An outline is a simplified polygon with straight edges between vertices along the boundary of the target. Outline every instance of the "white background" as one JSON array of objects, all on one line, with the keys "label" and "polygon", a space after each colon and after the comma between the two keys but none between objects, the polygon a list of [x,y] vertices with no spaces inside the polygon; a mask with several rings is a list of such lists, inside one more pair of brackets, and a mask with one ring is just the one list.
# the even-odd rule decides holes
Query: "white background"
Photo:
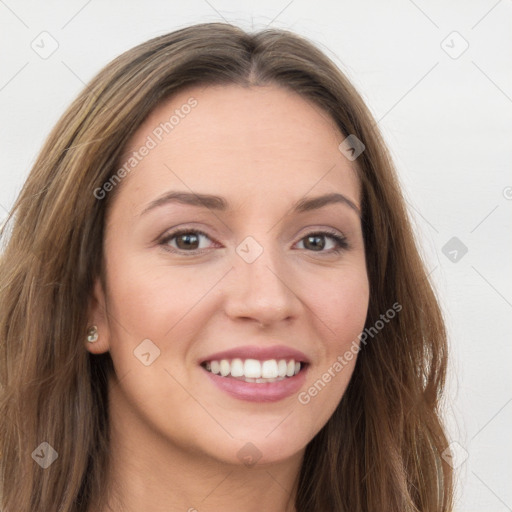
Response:
[{"label": "white background", "polygon": [[[10,209],[47,134],[68,105],[96,72],[118,54],[145,40],[197,22],[229,21],[249,30],[267,27],[287,28],[311,39],[341,67],[365,98],[391,148],[427,264],[442,303],[448,325],[451,351],[451,370],[445,410],[451,439],[460,444],[457,473],[457,511],[512,511],[512,388],[511,384],[512,362],[512,274],[511,270],[512,228],[512,0],[450,1],[407,0],[348,2],[291,0],[271,1],[196,0],[187,2],[157,1],[56,1],[38,2],[0,0],[0,223]],[[43,60],[30,45],[41,45],[42,31],[46,31],[59,43],[55,53]],[[467,254],[451,253],[442,247],[454,236],[467,247]],[[45,48],[50,48],[51,39],[44,40]]]}]

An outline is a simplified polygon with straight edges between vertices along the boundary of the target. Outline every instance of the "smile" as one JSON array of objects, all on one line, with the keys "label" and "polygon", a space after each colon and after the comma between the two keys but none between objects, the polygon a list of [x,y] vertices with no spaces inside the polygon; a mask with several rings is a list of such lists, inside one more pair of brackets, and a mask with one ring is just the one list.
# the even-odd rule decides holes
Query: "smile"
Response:
[{"label": "smile", "polygon": [[235,399],[252,402],[278,402],[298,393],[304,385],[309,367],[309,363],[296,361],[292,359],[273,359],[261,361],[253,359],[221,359],[217,360],[205,361],[200,365],[204,374],[215,387]]},{"label": "smile", "polygon": [[245,359],[235,358],[231,360],[229,359],[206,361],[202,365],[206,370],[221,377],[232,378],[252,383],[271,383],[295,376],[301,371],[301,363],[292,359],[270,359],[262,361],[255,359]]}]

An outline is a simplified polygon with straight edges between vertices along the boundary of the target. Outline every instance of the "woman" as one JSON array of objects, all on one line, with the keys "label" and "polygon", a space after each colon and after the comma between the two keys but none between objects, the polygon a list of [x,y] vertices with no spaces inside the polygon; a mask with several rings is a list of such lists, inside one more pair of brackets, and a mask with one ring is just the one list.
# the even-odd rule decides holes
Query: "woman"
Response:
[{"label": "woman", "polygon": [[115,59],[93,79],[52,131],[14,207],[10,235],[2,255],[0,280],[2,505],[5,512],[45,511],[218,510],[322,512],[331,511],[448,511],[452,504],[452,472],[441,456],[448,443],[438,410],[447,364],[445,329],[440,311],[417,250],[393,167],[374,120],[357,92],[336,66],[311,43],[287,31],[269,30],[251,35],[229,24],[211,23],[189,27],[141,44]]}]

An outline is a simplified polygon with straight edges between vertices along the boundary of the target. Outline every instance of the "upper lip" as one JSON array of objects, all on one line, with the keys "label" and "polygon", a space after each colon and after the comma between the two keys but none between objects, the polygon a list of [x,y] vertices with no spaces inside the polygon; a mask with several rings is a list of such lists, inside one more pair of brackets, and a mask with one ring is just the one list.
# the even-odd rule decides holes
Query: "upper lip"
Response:
[{"label": "upper lip", "polygon": [[238,347],[211,354],[211,355],[200,359],[199,364],[209,361],[227,359],[233,359],[238,358],[243,360],[246,359],[266,360],[273,359],[279,360],[283,359],[288,360],[293,359],[297,362],[302,362],[309,363],[309,358],[302,352],[294,348],[282,345],[275,345],[266,347],[251,345],[249,346]]}]

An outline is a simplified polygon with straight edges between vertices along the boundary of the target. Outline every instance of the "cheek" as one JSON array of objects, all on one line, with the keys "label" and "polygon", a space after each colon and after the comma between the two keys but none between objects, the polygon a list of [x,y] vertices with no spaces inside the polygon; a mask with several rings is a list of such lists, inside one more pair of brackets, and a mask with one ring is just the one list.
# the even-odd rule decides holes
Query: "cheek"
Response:
[{"label": "cheek", "polygon": [[201,301],[218,279],[217,275],[194,276],[191,267],[184,269],[137,258],[122,258],[117,255],[111,254],[111,261],[116,263],[108,268],[110,345],[110,351],[117,373],[122,376],[130,374],[145,389],[160,389],[162,375],[165,381],[169,378],[164,369],[173,367],[172,361],[182,361],[186,356],[187,342],[187,329],[192,328],[189,321],[201,311]]},{"label": "cheek", "polygon": [[365,270],[354,271],[347,268],[347,272],[339,273],[338,277],[326,281],[311,294],[308,305],[311,309],[317,321],[316,331],[323,334],[322,352],[319,356],[318,364],[310,369],[306,385],[298,396],[298,402],[304,413],[303,417],[309,422],[312,433],[321,425],[325,424],[336,408],[344,394],[354,370],[360,343],[358,337],[364,328],[367,314],[369,295],[369,286]]},{"label": "cheek", "polygon": [[172,266],[140,258],[127,259],[123,260],[118,258],[119,263],[111,270],[109,281],[111,292],[111,300],[113,304],[112,315],[120,320],[129,332],[142,336],[159,338],[163,336],[198,303],[205,297],[223,274],[216,271],[199,272],[191,266]]},{"label": "cheek", "polygon": [[339,349],[357,337],[363,329],[367,314],[369,299],[369,286],[366,269],[358,267],[347,268],[342,272],[334,273],[320,282],[316,281],[316,286],[310,287],[311,293],[309,293],[308,306],[323,326],[322,332],[325,332],[327,337],[330,341],[329,345]]}]

